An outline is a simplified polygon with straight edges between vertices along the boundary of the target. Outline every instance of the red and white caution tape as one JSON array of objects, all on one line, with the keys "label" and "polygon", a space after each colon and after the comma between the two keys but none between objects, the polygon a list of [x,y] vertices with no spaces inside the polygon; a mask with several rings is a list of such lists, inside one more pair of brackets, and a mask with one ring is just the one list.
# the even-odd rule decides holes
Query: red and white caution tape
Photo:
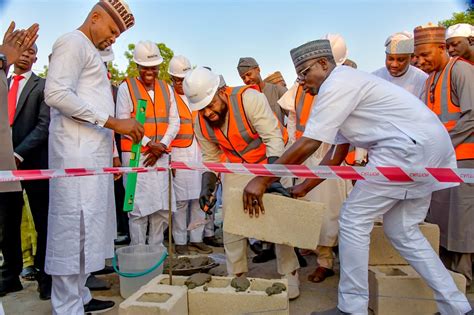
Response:
[{"label": "red and white caution tape", "polygon": [[[319,166],[310,168],[303,165],[255,164],[221,163],[201,163],[171,162],[170,167],[174,169],[207,171],[209,170],[217,172],[265,176],[309,178],[344,179],[349,180],[358,180],[375,179],[379,181],[402,182],[426,182],[435,181],[439,182],[474,183],[474,169],[428,168],[404,169],[397,167],[363,167],[341,166]],[[0,182],[47,179],[68,177],[87,176],[135,172],[142,173],[149,172],[166,171],[168,168],[158,167],[153,168],[135,167],[125,167],[115,168],[83,168],[56,170],[30,170],[0,171]]]}]

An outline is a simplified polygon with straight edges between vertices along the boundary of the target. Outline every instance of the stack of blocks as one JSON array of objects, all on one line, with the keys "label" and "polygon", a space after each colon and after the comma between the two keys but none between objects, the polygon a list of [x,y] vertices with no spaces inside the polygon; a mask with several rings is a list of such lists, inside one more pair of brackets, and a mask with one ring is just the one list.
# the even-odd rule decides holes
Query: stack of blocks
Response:
[{"label": "stack of blocks", "polygon": [[[372,232],[369,259],[369,308],[377,315],[393,315],[402,314],[406,315],[425,314],[433,314],[438,311],[434,298],[433,292],[426,284],[419,274],[398,254],[384,234],[382,223],[376,223]],[[438,255],[439,253],[439,226],[427,223],[421,223],[420,229]],[[466,280],[463,275],[452,272],[450,272],[456,284],[461,291],[465,293]]]},{"label": "stack of blocks", "polygon": [[252,278],[248,278],[251,284],[245,292],[238,292],[230,285],[232,278],[228,277],[213,277],[210,283],[189,290],[184,284],[188,277],[178,276],[173,276],[173,284],[169,286],[169,275],[160,275],[144,286],[121,304],[119,310],[120,315],[156,314],[163,315],[181,315],[185,314],[194,315],[205,315],[226,314],[233,315],[250,313],[255,314],[289,315],[289,302],[287,290],[269,297],[264,290],[276,282],[288,285],[286,279],[271,280]]}]

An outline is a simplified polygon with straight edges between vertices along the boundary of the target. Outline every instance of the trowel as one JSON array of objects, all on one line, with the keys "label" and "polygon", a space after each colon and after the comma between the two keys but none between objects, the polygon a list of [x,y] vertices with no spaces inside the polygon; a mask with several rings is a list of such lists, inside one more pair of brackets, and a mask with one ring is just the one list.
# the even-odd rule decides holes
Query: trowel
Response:
[{"label": "trowel", "polygon": [[213,214],[210,208],[209,209],[209,204],[213,204],[216,198],[216,194],[219,186],[221,183],[220,178],[220,174],[219,172],[218,177],[217,184],[215,189],[211,195],[209,199],[208,205],[207,203],[202,210],[206,213],[205,218],[201,218],[196,220],[192,222],[188,225],[187,230],[190,231],[194,230],[200,227],[205,225],[211,221],[211,217],[209,217]]}]

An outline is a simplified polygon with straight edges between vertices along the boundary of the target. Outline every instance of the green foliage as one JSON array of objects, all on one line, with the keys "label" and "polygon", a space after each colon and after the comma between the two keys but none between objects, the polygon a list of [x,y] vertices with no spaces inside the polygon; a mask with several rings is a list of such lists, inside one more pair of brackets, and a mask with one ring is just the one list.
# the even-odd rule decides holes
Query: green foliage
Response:
[{"label": "green foliage", "polygon": [[447,28],[447,27],[460,23],[467,23],[473,25],[474,25],[474,9],[471,5],[465,12],[457,12],[452,14],[452,18],[450,19],[444,20],[439,22],[438,24]]},{"label": "green foliage", "polygon": [[42,78],[46,78],[48,71],[48,66],[44,65],[43,67],[43,71],[37,74],[38,76]]}]

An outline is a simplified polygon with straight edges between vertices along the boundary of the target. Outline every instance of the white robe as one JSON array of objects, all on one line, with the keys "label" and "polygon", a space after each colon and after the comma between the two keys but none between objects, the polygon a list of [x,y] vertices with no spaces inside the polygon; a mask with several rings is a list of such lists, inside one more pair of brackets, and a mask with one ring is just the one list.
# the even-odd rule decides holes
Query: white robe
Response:
[{"label": "white robe", "polygon": [[402,76],[396,77],[392,76],[388,71],[386,67],[381,68],[371,73],[377,76],[401,87],[408,91],[414,95],[419,99],[424,101],[425,89],[426,81],[428,77],[426,73],[419,69],[415,67],[410,65],[408,70]]},{"label": "white robe", "polygon": [[[114,116],[114,104],[106,69],[97,50],[90,40],[81,32],[77,30],[59,37],[54,45],[45,90],[45,101],[51,108],[51,121],[49,129],[49,168],[54,169],[90,167],[110,167],[112,163],[112,131],[102,127],[110,116]],[[47,248],[45,267],[46,272],[53,275],[74,275],[80,272],[80,229],[82,217],[85,225],[84,245],[85,273],[103,269],[106,258],[113,256],[113,240],[116,234],[115,212],[109,203],[113,193],[113,179],[111,175],[51,179],[50,184],[50,195]]]},{"label": "white robe", "polygon": [[[176,200],[179,201],[198,199],[201,191],[201,177],[202,173],[201,171],[187,170],[176,170],[176,175],[173,181],[175,192]],[[194,137],[191,146],[184,148],[172,147],[172,161],[202,163],[201,151],[196,138]],[[180,95],[184,102],[189,107],[187,98],[184,95]]]},{"label": "white robe", "polygon": [[[169,210],[168,171],[160,172],[144,173],[138,174],[136,191],[134,209],[131,213],[132,215],[142,217],[153,213],[160,210]],[[179,117],[173,92],[169,87],[171,106],[169,112],[169,121],[167,130],[160,142],[170,147],[171,142],[175,137],[179,129]],[[133,110],[133,105],[126,81],[119,86],[117,101],[117,118],[130,118]],[[169,154],[163,154],[153,167],[168,167]],[[129,165],[131,152],[123,152],[122,157],[125,165]],[[141,153],[140,158],[139,166],[144,166],[145,156]],[[172,211],[175,211],[175,204],[174,195],[172,195]],[[148,91],[151,99],[154,99],[154,90]],[[146,145],[149,139],[145,137],[142,141],[142,145]],[[127,176],[124,176],[124,184],[126,188]]]}]

